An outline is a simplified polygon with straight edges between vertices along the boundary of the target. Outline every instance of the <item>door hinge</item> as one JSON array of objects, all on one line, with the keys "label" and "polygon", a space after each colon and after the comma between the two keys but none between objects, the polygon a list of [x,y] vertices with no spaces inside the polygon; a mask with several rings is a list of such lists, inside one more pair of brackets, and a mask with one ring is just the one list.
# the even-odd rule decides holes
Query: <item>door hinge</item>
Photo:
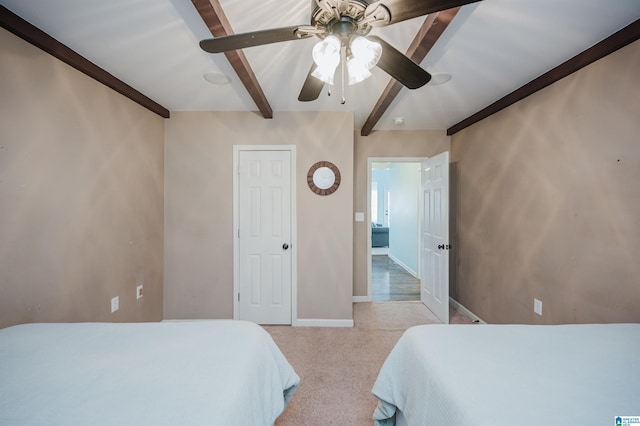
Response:
[{"label": "door hinge", "polygon": [[238,302],[240,302],[240,294],[239,292],[237,296]]}]

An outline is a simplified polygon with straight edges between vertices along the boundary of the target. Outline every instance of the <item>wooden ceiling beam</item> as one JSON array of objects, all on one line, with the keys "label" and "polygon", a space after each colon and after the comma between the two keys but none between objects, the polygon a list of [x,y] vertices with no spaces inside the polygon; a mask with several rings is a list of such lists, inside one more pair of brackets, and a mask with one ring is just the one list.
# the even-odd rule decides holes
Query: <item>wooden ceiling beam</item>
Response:
[{"label": "wooden ceiling beam", "polygon": [[629,44],[636,41],[640,38],[640,20],[636,20],[631,24],[579,54],[538,77],[476,113],[447,129],[447,135],[452,135],[484,119],[571,74],[604,57]]},{"label": "wooden ceiling beam", "polygon": [[[233,68],[255,103],[264,118],[273,118],[273,112],[265,95],[261,88],[253,71],[242,49],[224,53]],[[234,34],[233,30],[218,0],[192,0],[193,4],[214,37],[220,37]]]},{"label": "wooden ceiling beam", "polygon": [[0,6],[0,25],[17,36],[90,77],[164,118],[169,118],[170,114],[167,109],[125,83],[68,47],[3,6]]},{"label": "wooden ceiling beam", "polygon": [[[461,8],[457,7],[428,15],[406,53],[415,63],[420,64],[432,48]],[[404,86],[392,78],[381,95],[369,116],[365,122],[361,130],[361,136],[368,136]]]}]

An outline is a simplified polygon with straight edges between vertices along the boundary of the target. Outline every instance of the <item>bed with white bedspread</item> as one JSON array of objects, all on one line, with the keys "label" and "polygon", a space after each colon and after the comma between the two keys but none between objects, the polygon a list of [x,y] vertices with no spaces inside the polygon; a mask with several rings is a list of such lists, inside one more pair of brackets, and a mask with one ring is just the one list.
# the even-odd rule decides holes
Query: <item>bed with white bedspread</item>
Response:
[{"label": "bed with white bedspread", "polygon": [[402,424],[425,426],[580,425],[615,425],[616,416],[640,416],[640,324],[584,324],[578,325],[428,325],[408,329],[388,356],[376,380],[373,391],[379,402],[373,416],[377,425]]},{"label": "bed with white bedspread", "polygon": [[271,425],[285,408],[299,382],[299,377],[266,331],[261,327],[249,322],[227,320],[144,323],[76,323],[26,324],[0,329],[0,425],[154,425]]}]

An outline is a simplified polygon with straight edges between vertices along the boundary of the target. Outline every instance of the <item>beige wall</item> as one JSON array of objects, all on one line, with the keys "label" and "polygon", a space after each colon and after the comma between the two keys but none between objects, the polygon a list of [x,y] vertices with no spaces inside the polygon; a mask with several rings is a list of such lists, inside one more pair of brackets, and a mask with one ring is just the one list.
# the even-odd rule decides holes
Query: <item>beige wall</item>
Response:
[{"label": "beige wall", "polygon": [[[328,319],[351,320],[352,316],[353,186],[353,117],[351,113],[332,112],[320,113],[276,113],[273,119],[266,120],[254,112],[178,112],[167,122],[165,136],[166,149],[165,158],[165,261],[164,318],[231,318],[233,314],[233,238],[232,231],[233,209],[233,145],[296,145],[297,227],[297,319]],[[308,187],[305,174],[313,164],[320,160],[332,161],[341,171],[342,182],[337,191],[329,196],[317,196]]]},{"label": "beige wall", "polygon": [[[365,137],[360,136],[359,131],[355,135],[354,186],[354,212],[368,212],[367,199],[368,159],[374,157],[430,157],[436,154],[449,150],[450,139],[443,130],[425,130],[421,131],[376,131]],[[354,248],[353,255],[354,271],[353,296],[367,296],[367,276],[368,272],[367,251],[367,238],[370,231],[370,223],[366,222],[355,222],[354,229]]]},{"label": "beige wall", "polygon": [[[147,321],[162,319],[163,185],[163,119],[4,30],[0,30],[0,188],[0,327],[21,323],[57,321]],[[120,296],[120,311],[110,315],[110,299],[115,296]],[[144,283],[144,297],[136,302],[135,289],[137,283]]]},{"label": "beige wall", "polygon": [[[640,126],[640,41],[624,48],[452,137],[452,159],[458,169],[458,300],[484,320],[494,323],[640,322]],[[543,317],[533,314],[533,297],[543,301]]]},{"label": "beige wall", "polygon": [[[164,120],[7,32],[0,29],[0,219],[0,327],[34,321],[137,321],[163,318],[163,240],[164,244],[164,317],[169,318],[228,318],[232,316],[232,145],[237,144],[297,145],[298,319],[351,319],[351,296],[367,296],[367,222],[353,222],[353,211],[366,211],[368,157],[427,157],[449,149],[449,139],[443,131],[378,131],[365,138],[353,133],[353,116],[348,113],[278,113],[272,121],[253,113],[174,113],[172,120]],[[539,323],[640,321],[640,225],[640,143],[640,102],[636,94],[639,84],[640,42],[635,43],[452,137],[451,144],[455,188],[457,280],[453,295],[487,322]],[[306,186],[306,170],[318,160],[332,160],[342,171],[341,189],[327,198],[314,195]],[[533,297],[543,300],[543,318],[532,314]],[[110,298],[120,295],[120,312],[109,314]],[[145,284],[145,298],[135,301],[135,285]]]}]

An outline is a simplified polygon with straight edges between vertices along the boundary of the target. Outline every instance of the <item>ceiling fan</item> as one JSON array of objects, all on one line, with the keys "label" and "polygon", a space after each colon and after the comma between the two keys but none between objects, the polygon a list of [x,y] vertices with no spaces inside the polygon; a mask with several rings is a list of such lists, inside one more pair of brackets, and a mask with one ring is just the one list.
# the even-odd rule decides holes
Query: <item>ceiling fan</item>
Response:
[{"label": "ceiling fan", "polygon": [[311,0],[312,13],[310,25],[299,25],[224,36],[200,41],[200,46],[205,52],[216,53],[281,42],[304,39],[315,35],[322,40],[313,48],[313,63],[298,98],[299,101],[312,101],[318,98],[325,84],[333,85],[333,78],[338,64],[342,62],[343,76],[345,64],[348,69],[349,84],[358,83],[372,74],[368,71],[376,65],[406,87],[414,90],[429,82],[431,75],[412,60],[379,37],[368,35],[372,28],[390,25],[417,17],[479,1],[471,0]]}]

